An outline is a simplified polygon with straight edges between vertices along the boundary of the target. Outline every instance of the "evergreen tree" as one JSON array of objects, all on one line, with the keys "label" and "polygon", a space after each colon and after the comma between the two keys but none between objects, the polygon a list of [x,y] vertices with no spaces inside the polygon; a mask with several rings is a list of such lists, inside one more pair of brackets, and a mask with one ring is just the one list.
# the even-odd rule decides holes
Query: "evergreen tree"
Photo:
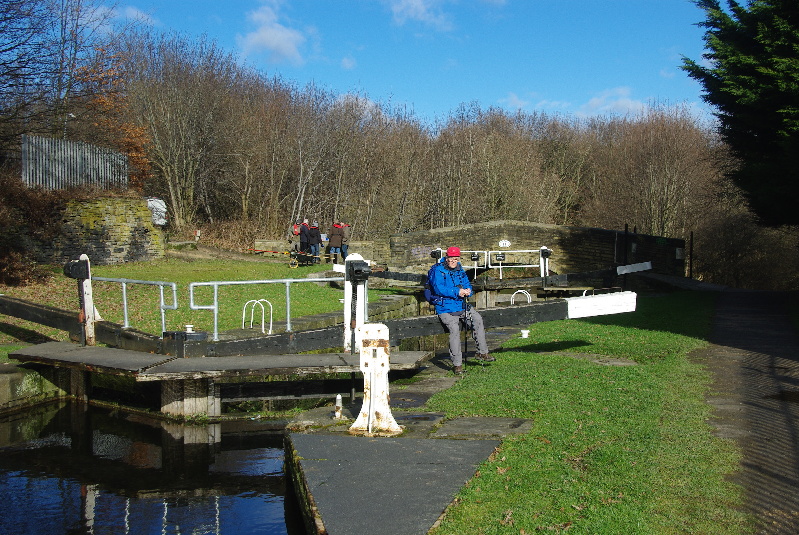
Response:
[{"label": "evergreen tree", "polygon": [[702,54],[707,66],[683,57],[683,69],[704,86],[703,99],[715,107],[722,137],[739,161],[730,174],[732,180],[746,192],[750,206],[765,225],[799,224],[799,81],[799,3],[795,0],[751,0],[746,7],[733,0],[727,0],[727,10],[721,7],[719,0],[696,0],[697,6],[704,10],[706,19],[700,25],[705,28],[706,53]]}]

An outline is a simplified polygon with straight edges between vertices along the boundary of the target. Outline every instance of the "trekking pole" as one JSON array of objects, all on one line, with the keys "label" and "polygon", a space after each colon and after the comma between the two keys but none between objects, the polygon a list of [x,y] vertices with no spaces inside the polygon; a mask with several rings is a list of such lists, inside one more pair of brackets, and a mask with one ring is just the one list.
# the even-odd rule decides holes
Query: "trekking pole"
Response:
[{"label": "trekking pole", "polygon": [[[463,318],[461,322],[465,331],[464,342],[463,358],[465,362],[468,347],[469,330],[470,318],[470,310],[468,302],[468,296],[463,296],[462,300],[464,312]],[[462,290],[462,286],[459,285],[458,288]]]},{"label": "trekking pole", "polygon": [[[464,296],[463,301],[464,311],[464,318],[463,322],[466,330],[466,334],[464,342],[464,357],[468,347],[469,331],[471,331],[471,335],[475,341],[476,347],[478,347],[477,340],[477,336],[472,321],[472,307],[468,300],[468,296]],[[486,367],[483,360],[479,360],[482,368]]]}]

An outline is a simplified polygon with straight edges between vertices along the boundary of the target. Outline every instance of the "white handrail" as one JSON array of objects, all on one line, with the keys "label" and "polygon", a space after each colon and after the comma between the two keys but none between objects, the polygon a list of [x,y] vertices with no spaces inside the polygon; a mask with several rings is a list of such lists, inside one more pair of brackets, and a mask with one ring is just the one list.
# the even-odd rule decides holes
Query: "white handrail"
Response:
[{"label": "white handrail", "polygon": [[[160,293],[160,311],[162,328],[162,332],[166,331],[165,310],[177,310],[178,306],[177,295],[177,284],[173,282],[137,280],[133,279],[120,278],[98,277],[92,276],[90,280],[96,281],[120,283],[122,288],[123,313],[124,321],[123,328],[130,328],[129,320],[127,296],[127,284],[136,284],[158,286]],[[164,297],[164,286],[168,286],[172,288],[172,305],[166,305]]]},{"label": "white handrail", "polygon": [[[211,310],[213,314],[214,327],[213,332],[213,340],[218,342],[218,320],[219,308],[218,291],[220,286],[247,285],[274,284],[285,284],[286,298],[286,331],[292,331],[291,326],[290,287],[292,283],[326,282],[343,281],[345,277],[330,277],[326,278],[286,279],[243,281],[226,281],[194,282],[189,284],[189,296],[190,302],[189,307],[193,310]],[[195,304],[195,297],[194,293],[196,287],[209,286],[213,288],[213,304],[209,305],[201,305]]]},{"label": "white handrail", "polygon": [[261,325],[261,332],[265,333],[264,325],[265,321],[265,308],[263,304],[264,302],[268,304],[270,308],[270,321],[268,334],[272,335],[273,319],[273,308],[271,302],[266,299],[254,299],[246,302],[242,312],[242,329],[244,329],[247,306],[252,304],[250,319],[250,328],[252,329],[253,325],[255,308],[257,305],[261,307],[262,314]]}]

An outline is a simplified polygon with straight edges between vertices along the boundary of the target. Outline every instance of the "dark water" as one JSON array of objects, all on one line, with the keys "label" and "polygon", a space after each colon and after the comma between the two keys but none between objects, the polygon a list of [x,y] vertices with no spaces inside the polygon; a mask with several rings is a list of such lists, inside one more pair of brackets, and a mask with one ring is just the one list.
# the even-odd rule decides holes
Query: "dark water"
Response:
[{"label": "dark water", "polygon": [[235,422],[205,426],[183,426],[138,416],[70,404],[43,408],[0,420],[0,534],[50,535],[59,534],[305,534],[289,482],[283,472],[283,436],[255,422]]}]

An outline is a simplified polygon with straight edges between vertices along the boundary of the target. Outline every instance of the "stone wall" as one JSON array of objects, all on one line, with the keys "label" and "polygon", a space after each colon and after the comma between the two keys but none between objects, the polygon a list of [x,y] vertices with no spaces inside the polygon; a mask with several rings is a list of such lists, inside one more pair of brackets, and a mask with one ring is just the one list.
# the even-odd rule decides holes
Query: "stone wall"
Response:
[{"label": "stone wall", "polygon": [[[494,221],[477,224],[443,228],[391,236],[388,241],[351,241],[349,252],[357,252],[367,259],[396,268],[425,268],[432,264],[431,251],[455,245],[466,251],[536,250],[544,245],[553,251],[550,260],[550,270],[559,274],[587,272],[609,268],[619,265],[651,261],[653,265],[652,272],[685,277],[684,240],[646,235],[629,232],[582,227],[573,227],[517,221]],[[288,251],[288,241],[257,240],[254,245],[256,249]],[[538,254],[532,254],[529,263],[538,263]],[[510,241],[510,247],[502,248],[499,244],[503,240]],[[463,265],[470,264],[467,258]]]},{"label": "stone wall", "polygon": [[[550,260],[550,269],[556,273],[577,273],[605,269],[618,265],[652,261],[654,272],[679,276],[685,276],[684,240],[644,235],[604,229],[551,225],[518,221],[495,221],[484,223],[444,228],[391,236],[388,264],[394,266],[426,266],[431,264],[430,251],[439,248],[444,249],[453,245],[469,251],[535,250],[545,246],[553,251]],[[510,241],[510,247],[500,247],[499,243],[504,240]]]},{"label": "stone wall", "polygon": [[69,201],[61,218],[61,227],[59,235],[50,243],[39,243],[28,236],[20,237],[29,244],[28,249],[34,252],[37,261],[56,264],[63,263],[84,253],[88,255],[92,263],[98,265],[117,264],[132,261],[149,260],[164,257],[165,239],[162,231],[152,223],[152,216],[145,199],[117,198],[101,198],[89,201]]}]

